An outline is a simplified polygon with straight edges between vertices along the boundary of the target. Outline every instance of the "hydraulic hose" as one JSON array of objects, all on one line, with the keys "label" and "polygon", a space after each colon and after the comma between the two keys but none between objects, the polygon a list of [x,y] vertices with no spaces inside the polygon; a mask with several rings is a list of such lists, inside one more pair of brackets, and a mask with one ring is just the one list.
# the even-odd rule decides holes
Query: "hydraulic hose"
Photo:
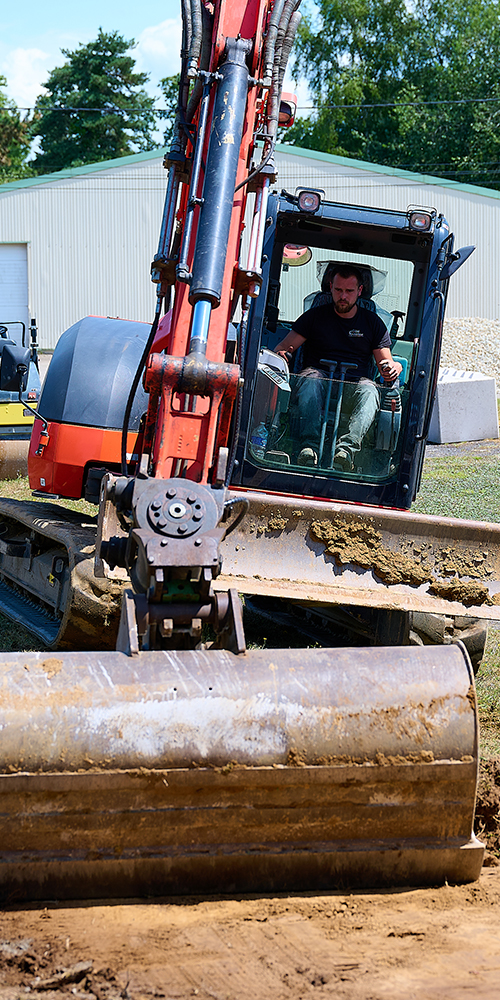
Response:
[{"label": "hydraulic hose", "polygon": [[275,50],[279,24],[282,16],[285,0],[276,0],[275,5],[269,23],[266,41],[265,43],[263,57],[263,84],[267,87],[271,86],[273,68],[275,61]]},{"label": "hydraulic hose", "polygon": [[189,50],[187,65],[187,75],[188,79],[194,79],[197,73],[202,43],[203,26],[202,21],[201,3],[200,0],[190,0],[191,12],[192,35]]},{"label": "hydraulic hose", "polygon": [[140,379],[151,350],[156,334],[159,322],[161,307],[161,298],[158,296],[157,308],[151,330],[133,380],[126,404],[122,428],[121,443],[121,474],[128,477],[127,444],[127,438],[129,422],[133,403],[139,384]]}]

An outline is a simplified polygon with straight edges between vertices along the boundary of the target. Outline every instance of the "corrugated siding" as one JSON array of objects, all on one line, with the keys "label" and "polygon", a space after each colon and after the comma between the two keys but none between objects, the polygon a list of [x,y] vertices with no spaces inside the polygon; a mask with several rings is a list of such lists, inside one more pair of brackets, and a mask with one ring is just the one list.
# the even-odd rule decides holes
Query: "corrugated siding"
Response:
[{"label": "corrugated siding", "polygon": [[[7,185],[0,193],[0,243],[27,243],[30,312],[37,319],[42,347],[53,347],[62,332],[84,315],[95,314],[150,321],[154,310],[154,288],[149,279],[150,262],[156,250],[163,207],[166,178],[161,155],[105,169],[9,190]],[[409,205],[430,206],[445,214],[456,235],[456,245],[477,244],[477,251],[451,281],[447,316],[500,317],[499,249],[500,199],[411,179],[335,162],[286,151],[283,145],[277,155],[279,186],[293,191],[298,185],[325,189],[326,197],[345,202],[405,210]]]},{"label": "corrugated siding", "polygon": [[122,317],[135,320],[152,321],[155,304],[155,289],[149,279],[150,264],[157,247],[165,190],[165,172],[159,157],[137,166],[104,171],[21,189],[0,196],[0,241],[23,241],[29,244],[29,290],[31,315],[37,318],[41,347],[53,347],[62,332],[83,316],[90,314]]}]

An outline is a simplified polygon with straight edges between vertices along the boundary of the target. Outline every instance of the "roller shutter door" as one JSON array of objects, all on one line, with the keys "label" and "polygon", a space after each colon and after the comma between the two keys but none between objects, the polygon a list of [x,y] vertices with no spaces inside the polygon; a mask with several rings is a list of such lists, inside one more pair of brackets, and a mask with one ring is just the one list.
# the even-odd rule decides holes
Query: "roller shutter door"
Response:
[{"label": "roller shutter door", "polygon": [[[0,244],[0,323],[19,321],[25,322],[27,331],[29,326],[27,253],[27,244]],[[18,332],[20,337],[22,327],[14,327],[11,334],[18,340]]]}]

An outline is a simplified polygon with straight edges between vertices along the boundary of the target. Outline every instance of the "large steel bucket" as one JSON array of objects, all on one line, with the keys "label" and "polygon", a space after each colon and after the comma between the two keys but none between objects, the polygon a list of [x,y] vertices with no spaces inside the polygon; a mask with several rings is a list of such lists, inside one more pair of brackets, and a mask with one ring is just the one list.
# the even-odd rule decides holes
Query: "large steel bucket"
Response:
[{"label": "large steel bucket", "polygon": [[145,652],[134,658],[120,653],[4,654],[0,684],[1,773],[0,778],[0,892],[2,900],[257,891],[327,890],[337,887],[464,882],[478,878],[484,850],[472,834],[478,759],[477,716],[472,671],[463,647],[438,648],[255,650],[239,657],[224,651]]}]

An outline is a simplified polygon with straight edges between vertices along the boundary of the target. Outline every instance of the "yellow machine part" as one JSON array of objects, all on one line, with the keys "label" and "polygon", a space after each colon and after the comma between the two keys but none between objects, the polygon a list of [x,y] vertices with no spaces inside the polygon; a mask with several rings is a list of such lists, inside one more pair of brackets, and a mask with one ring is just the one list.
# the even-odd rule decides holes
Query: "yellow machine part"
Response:
[{"label": "yellow machine part", "polygon": [[2,430],[5,426],[13,426],[17,427],[21,426],[29,427],[33,425],[34,419],[33,415],[28,413],[25,416],[25,409],[22,403],[15,402],[2,402],[0,405],[0,438]]}]

